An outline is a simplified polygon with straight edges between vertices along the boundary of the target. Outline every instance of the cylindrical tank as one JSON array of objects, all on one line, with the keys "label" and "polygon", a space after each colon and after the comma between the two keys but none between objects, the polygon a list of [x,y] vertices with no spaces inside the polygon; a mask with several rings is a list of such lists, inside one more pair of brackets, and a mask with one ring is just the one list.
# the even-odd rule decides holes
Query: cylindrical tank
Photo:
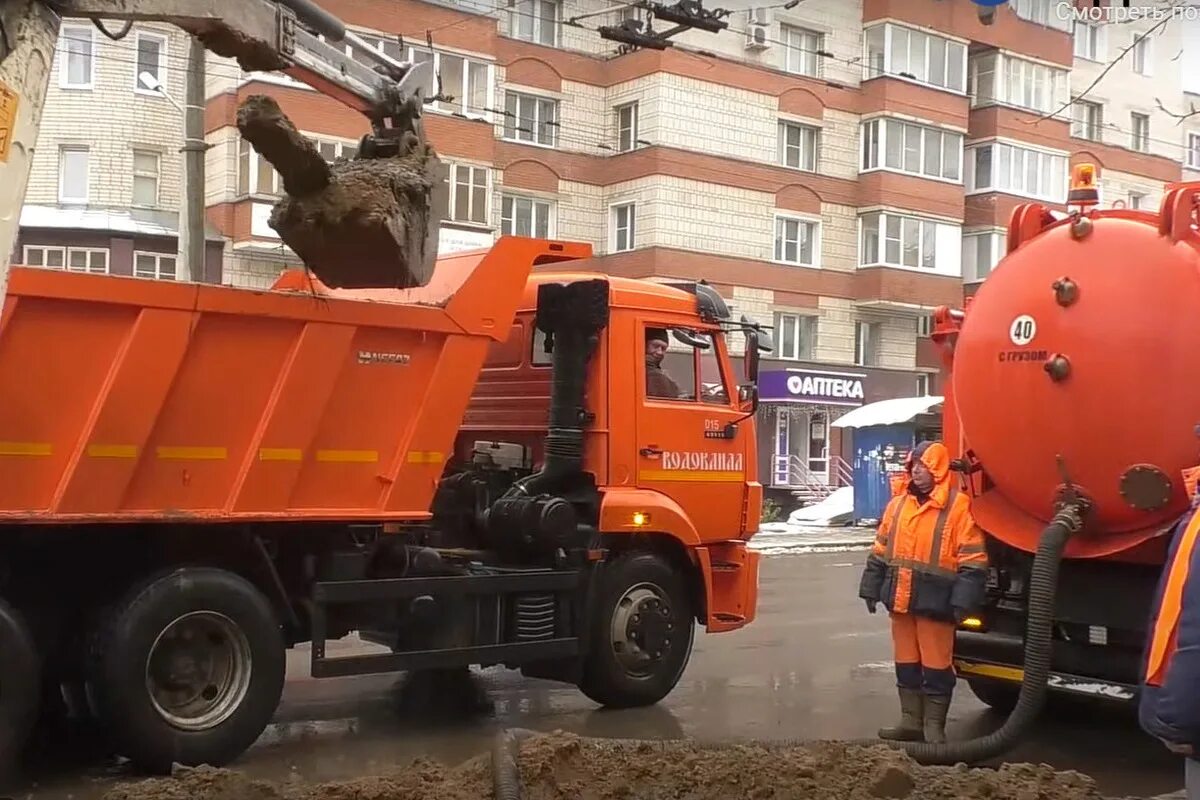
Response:
[{"label": "cylindrical tank", "polygon": [[1159,231],[1159,214],[1133,211],[1105,211],[1087,215],[1083,224],[1060,223],[1038,234],[1006,256],[980,288],[967,309],[954,352],[952,393],[962,435],[994,486],[976,501],[978,522],[998,538],[1027,551],[1035,549],[1038,526],[1015,521],[1048,522],[1063,486],[1059,457],[1072,484],[1092,503],[1086,530],[1072,542],[1067,554],[1078,557],[1106,555],[1131,548],[1169,525],[1189,507],[1181,471],[1200,462],[1200,246],[1192,226],[1173,236]]}]

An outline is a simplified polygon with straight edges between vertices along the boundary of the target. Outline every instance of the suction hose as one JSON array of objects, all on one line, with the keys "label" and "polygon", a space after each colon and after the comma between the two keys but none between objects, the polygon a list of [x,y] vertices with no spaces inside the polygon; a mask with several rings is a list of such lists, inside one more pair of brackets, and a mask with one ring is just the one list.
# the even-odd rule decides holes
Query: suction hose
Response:
[{"label": "suction hose", "polygon": [[[1059,568],[1067,541],[1082,528],[1081,510],[1077,505],[1069,504],[1062,507],[1042,533],[1031,569],[1024,654],[1024,674],[1018,699],[1013,711],[998,730],[978,738],[937,744],[918,742],[897,742],[874,739],[850,742],[859,746],[887,745],[905,751],[917,762],[929,765],[950,765],[958,763],[977,763],[1000,755],[1013,747],[1035,720],[1044,706],[1051,660],[1052,628]],[[521,740],[539,733],[528,729],[508,729],[498,733],[492,751],[495,794],[496,800],[521,800],[523,791],[517,759]],[[812,744],[812,740],[797,739],[783,740],[710,742],[618,739],[605,741],[615,746],[639,747],[648,745],[665,748],[682,744],[701,751],[722,751],[747,746],[760,747],[767,750],[801,747]]]}]

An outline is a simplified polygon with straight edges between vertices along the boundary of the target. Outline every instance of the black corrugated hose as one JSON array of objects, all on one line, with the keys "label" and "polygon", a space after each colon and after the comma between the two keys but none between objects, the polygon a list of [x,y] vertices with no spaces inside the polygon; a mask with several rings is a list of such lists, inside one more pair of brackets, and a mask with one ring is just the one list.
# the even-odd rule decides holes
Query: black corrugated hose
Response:
[{"label": "black corrugated hose", "polygon": [[[854,745],[873,746],[883,744],[906,751],[917,762],[930,765],[971,764],[994,758],[1012,748],[1035,720],[1044,706],[1051,660],[1052,628],[1059,568],[1066,543],[1081,527],[1081,513],[1078,507],[1069,504],[1061,509],[1042,533],[1031,569],[1024,653],[1024,674],[1018,699],[1013,711],[998,730],[977,738],[940,744],[875,740],[853,741]],[[496,800],[521,800],[523,791],[517,759],[520,740],[538,733],[527,729],[510,729],[499,732],[492,753]],[[747,746],[775,749],[800,747],[812,744],[812,740],[791,739],[762,741],[686,742],[688,747],[708,751],[718,751]],[[637,747],[647,745],[666,747],[676,746],[685,742],[666,740],[647,741],[622,739],[605,741],[615,746]]]}]

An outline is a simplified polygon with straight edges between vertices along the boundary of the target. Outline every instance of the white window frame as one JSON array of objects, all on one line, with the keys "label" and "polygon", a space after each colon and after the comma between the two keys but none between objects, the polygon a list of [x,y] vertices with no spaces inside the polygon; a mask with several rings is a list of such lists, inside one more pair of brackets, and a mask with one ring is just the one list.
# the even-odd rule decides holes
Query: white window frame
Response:
[{"label": "white window frame", "polygon": [[1069,33],[1072,29],[1072,15],[1067,13],[1065,20],[1058,8],[1064,0],[1011,0],[1011,6],[1018,17],[1028,22]]},{"label": "white window frame", "polygon": [[[1098,101],[1074,99],[1072,106],[1071,137],[1098,142],[1103,142],[1104,118],[1104,104]],[[1095,121],[1088,119],[1089,113],[1095,111]]]},{"label": "white window frame", "polygon": [[[1055,112],[1070,100],[1069,87],[1070,71],[1013,55],[1006,51],[992,50],[975,56],[969,60],[969,77],[968,90],[972,108],[997,105],[1048,114]],[[984,97],[980,95],[979,85],[980,65],[990,60],[994,63],[992,97]],[[1043,86],[1042,105],[1037,104],[1035,95],[1039,81]],[[1016,80],[1010,82],[1010,63],[1016,65]]]},{"label": "white window frame", "polygon": [[[155,208],[160,205],[161,197],[161,178],[162,154],[155,150],[136,147],[132,149],[131,188],[130,202],[132,207]],[[137,202],[135,186],[138,178],[152,178],[154,182],[154,200],[148,204]],[[155,168],[153,173],[139,171],[137,167],[137,158],[138,154],[155,156]]]},{"label": "white window frame", "polygon": [[[1151,116],[1149,113],[1131,112],[1130,117],[1130,149],[1136,152],[1149,153],[1151,140],[1150,127]],[[1139,133],[1139,126],[1145,128]]]},{"label": "white window frame", "polygon": [[[636,248],[637,222],[637,201],[632,201],[609,204],[609,249],[610,253],[629,252]],[[619,233],[621,228],[619,216],[621,210],[628,208],[627,222],[626,247],[622,248],[618,246]]]},{"label": "white window frame", "polygon": [[[616,137],[616,149],[618,153],[630,152],[639,148],[640,108],[639,101],[635,100],[614,106],[614,121]],[[627,128],[622,120],[622,113],[627,110],[631,112],[630,138],[629,136],[630,146],[625,148],[622,143],[623,133]]]},{"label": "white window frame", "polygon": [[[492,199],[494,175],[490,167],[476,164],[464,163],[450,163],[448,170],[448,182],[446,222],[451,222],[457,225],[484,228],[490,227],[492,218]],[[468,219],[461,220],[454,217],[456,211],[458,186],[458,172],[462,169],[472,170],[471,177],[475,176],[475,170],[482,170],[485,176],[485,206],[481,221],[473,219],[475,189],[477,188],[473,180],[468,182],[471,187],[471,196],[468,202]]]},{"label": "white window frame", "polygon": [[[959,132],[911,122],[891,117],[875,117],[862,123],[860,127],[860,173],[883,171],[913,175],[959,185],[963,184],[964,135]],[[927,136],[939,136],[938,172],[934,174],[925,171],[925,150]],[[918,137],[918,169],[907,169],[905,142],[910,135]],[[897,132],[900,137],[900,166],[888,165],[888,152],[889,136]],[[947,137],[951,137],[951,152],[956,153],[956,175],[947,174],[946,163]]]},{"label": "white window frame", "polygon": [[[814,268],[819,268],[821,261],[821,219],[817,217],[793,213],[776,212],[773,219],[772,240],[772,262],[783,265]],[[787,239],[781,239],[790,223],[795,223],[797,232],[796,245],[796,261],[786,260]],[[811,245],[811,257],[809,261],[805,261],[802,254],[800,232],[803,226],[808,228]]]},{"label": "white window frame", "polygon": [[[819,320],[819,315],[780,311],[774,315],[775,332],[774,337],[778,350],[773,357],[787,361],[811,361],[815,359]],[[784,328],[786,324],[794,327],[794,347],[792,352],[784,352]],[[803,346],[804,338],[803,334],[807,334],[807,352]]]},{"label": "white window frame", "polygon": [[923,314],[916,319],[916,334],[918,338],[927,338],[931,336],[934,326],[932,315],[927,314]]},{"label": "white window frame", "polygon": [[[552,239],[556,238],[556,202],[547,199],[523,194],[505,192],[501,194],[501,212],[500,235],[508,235]],[[517,205],[526,202],[530,204],[530,233],[526,234],[518,233],[516,229],[517,215]],[[546,217],[546,231],[544,235],[540,235],[537,230],[537,219],[539,207],[544,208]],[[506,207],[511,203],[513,212],[506,216]]]},{"label": "white window frame", "polygon": [[[553,149],[559,145],[559,131],[560,101],[555,98],[512,89],[505,89],[504,121],[502,131],[502,139],[528,145]],[[526,131],[520,128],[522,103],[533,103],[532,130]],[[543,112],[547,105],[551,109],[549,120],[542,120]],[[541,141],[538,134],[543,130],[548,133],[549,141]],[[515,111],[509,108],[510,100],[515,105]]]},{"label": "white window frame", "polygon": [[324,159],[324,154],[320,152],[322,145],[333,145],[334,149],[334,154],[333,159],[326,159],[328,164],[339,158],[356,156],[359,141],[355,140],[346,140],[323,137],[305,133],[306,137],[311,139]]},{"label": "white window frame", "polygon": [[[883,327],[882,322],[877,320],[855,320],[855,326],[854,357],[856,366],[871,367],[877,367],[882,355],[879,348],[881,343]],[[867,359],[867,351],[871,344],[875,345],[874,359]]]},{"label": "white window frame", "polygon": [[[788,120],[781,119],[778,123],[777,132],[778,141],[777,160],[780,165],[793,169],[806,172],[816,172],[819,164],[819,152],[821,140],[821,130],[819,126]],[[800,145],[793,147],[789,144],[789,133],[793,130],[798,131]],[[789,159],[795,153],[797,163],[790,163]]]},{"label": "white window frame", "polygon": [[[967,146],[964,160],[965,194],[1000,193],[1057,203],[1066,203],[1070,167],[1068,153],[1038,148],[1006,140],[992,139]],[[977,169],[977,152],[991,148],[991,162],[987,182],[981,182]],[[1039,162],[1036,170],[1037,186],[1032,190],[1028,184],[1030,158]],[[999,180],[1001,160],[1006,164],[1008,181]],[[1052,171],[1049,177],[1052,191],[1043,191],[1043,184],[1047,178],[1047,168]],[[1047,167],[1044,159],[1054,159]],[[1021,168],[1017,172],[1018,161]]]},{"label": "white window frame", "polygon": [[[58,199],[60,204],[79,205],[86,205],[90,197],[90,148],[85,145],[63,145],[59,147],[58,182]],[[86,160],[84,175],[84,184],[82,197],[68,196],[64,195],[66,159],[64,155],[69,152],[81,152],[85,154]]]},{"label": "white window frame", "polygon": [[[56,269],[83,274],[109,274],[111,269],[111,254],[108,248],[71,247],[51,245],[24,245],[22,255],[22,260],[25,265],[48,269]],[[83,269],[71,268],[70,263],[72,254],[85,253],[89,264]],[[58,267],[45,265],[45,255],[51,251],[59,253],[62,257],[63,267]],[[105,265],[103,270],[92,270],[90,261],[97,254],[103,254],[105,258]],[[43,254],[43,263],[39,265],[31,264],[29,256],[31,250],[40,250]]]},{"label": "white window frame", "polygon": [[[178,280],[179,265],[177,255],[173,253],[164,253],[134,250],[133,254],[132,269],[132,275],[137,278],[159,280]],[[153,258],[155,263],[155,275],[138,275],[137,263],[139,257]],[[173,273],[171,277],[162,277],[162,259],[169,259],[175,262]]]},{"label": "white window frame", "polygon": [[[969,58],[967,45],[958,40],[890,22],[870,26],[864,29],[864,80],[885,76],[914,83],[959,95],[966,95],[968,86],[968,68]],[[929,43],[932,39],[941,40],[943,49],[943,73],[945,80],[941,83],[931,80],[930,62],[931,58]],[[923,79],[906,68],[913,55],[914,36],[924,37],[924,71],[927,78]],[[870,48],[873,30],[883,28],[882,57],[882,68],[872,66]],[[905,38],[905,70],[900,70],[893,62],[893,41],[901,30]],[[960,53],[961,59],[957,69],[952,69],[952,52]],[[954,86],[950,76],[956,72],[958,76],[958,87]],[[909,73],[902,76],[901,71]]]},{"label": "white window frame", "polygon": [[932,396],[931,391],[933,384],[933,374],[924,372],[916,374],[916,396],[921,397],[927,397]]},{"label": "white window frame", "polygon": [[165,88],[168,84],[168,55],[167,50],[169,39],[166,35],[155,31],[139,30],[136,35],[133,61],[134,77],[134,92],[140,95],[154,97],[166,101],[166,97],[162,91],[152,90],[143,86],[140,80],[141,67],[140,62],[140,43],[144,40],[155,40],[159,46],[159,53],[156,78],[161,86]]},{"label": "white window frame", "polygon": [[[509,31],[512,38],[549,47],[559,47],[561,42],[562,16],[562,4],[556,0],[509,0]],[[550,41],[543,41],[545,19],[539,12],[542,4],[552,7],[554,11]],[[529,36],[523,35],[522,25],[530,27]]]},{"label": "white window frame", "polygon": [[1200,170],[1200,132],[1189,132],[1187,135],[1187,146],[1186,165],[1191,169]]},{"label": "white window frame", "polygon": [[824,48],[824,33],[800,26],[784,23],[781,26],[781,43],[783,47],[783,70],[788,73],[816,78],[820,77],[822,72],[822,57],[820,53]]},{"label": "white window frame", "polygon": [[[277,197],[282,191],[282,179],[277,172],[250,144],[246,139],[239,137],[237,159],[237,182],[235,186],[237,197],[252,197],[256,196]],[[273,187],[265,189],[259,185],[259,166],[260,162],[271,168]],[[242,191],[242,183],[243,169],[246,169],[246,189]],[[243,167],[243,152],[248,153]]]},{"label": "white window frame", "polygon": [[[59,73],[59,85],[60,89],[77,90],[90,90],[94,88],[96,77],[97,54],[96,30],[91,24],[65,23],[60,27],[59,40],[61,49],[58,53],[61,57]],[[68,37],[68,32],[86,32],[89,44],[88,61],[88,79],[86,83],[71,83],[69,79],[70,70],[71,50]]]},{"label": "white window frame", "polygon": [[1073,53],[1075,58],[1096,62],[1101,62],[1107,59],[1107,27],[1101,24],[1076,21],[1073,38]]},{"label": "white window frame", "polygon": [[1134,74],[1148,77],[1152,77],[1154,72],[1154,66],[1153,62],[1155,55],[1153,36],[1148,36],[1138,39],[1139,33],[1135,33],[1131,51],[1130,67]]},{"label": "white window frame", "polygon": [[[958,229],[961,237],[961,226],[911,213],[899,212],[886,209],[861,213],[857,219],[857,236],[858,268],[885,267],[922,273],[943,275],[954,274],[951,270],[940,268],[937,250],[938,231],[941,226]],[[906,221],[917,223],[916,243],[917,247],[917,262],[915,266],[904,263]],[[873,258],[869,258],[865,246],[865,219],[877,216],[879,220],[877,250]],[[899,236],[896,240],[898,258],[894,261],[887,260],[888,222],[889,218],[898,218],[900,227]],[[926,233],[928,229],[933,235],[933,266],[924,266]]]},{"label": "white window frame", "polygon": [[[461,110],[440,100],[426,105],[425,109],[444,114],[461,115],[471,119],[491,120],[491,111],[495,106],[495,62],[472,54],[454,51],[407,45],[403,47],[393,38],[356,30],[358,36],[377,50],[401,61],[416,62],[418,54],[425,55],[432,53],[434,75],[430,85],[426,87],[427,97],[433,97],[437,88],[437,77],[442,72],[442,56],[464,59],[463,79],[459,86],[442,85],[444,92],[462,102]],[[468,105],[471,95],[471,64],[486,68],[482,79],[485,83],[486,95],[483,108],[475,109]],[[360,61],[364,58],[355,57],[353,46],[346,44],[346,53]],[[275,76],[272,72],[267,77]]]},{"label": "white window frame", "polygon": [[[968,284],[981,282],[985,280],[1006,253],[1007,232],[1000,229],[968,230],[962,234],[963,246],[962,269],[964,283]],[[989,262],[981,272],[978,256],[980,247],[978,239],[986,236]]]},{"label": "white window frame", "polygon": [[1145,202],[1148,196],[1146,192],[1130,191],[1128,195],[1127,204],[1127,208],[1134,210],[1146,210]]}]

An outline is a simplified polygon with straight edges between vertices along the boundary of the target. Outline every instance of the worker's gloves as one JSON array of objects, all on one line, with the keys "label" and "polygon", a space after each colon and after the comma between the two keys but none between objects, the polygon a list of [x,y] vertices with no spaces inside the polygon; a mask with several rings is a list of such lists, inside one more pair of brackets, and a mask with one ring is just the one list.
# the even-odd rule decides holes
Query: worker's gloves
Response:
[{"label": "worker's gloves", "polygon": [[866,599],[865,602],[867,609],[871,614],[875,614],[877,610],[877,605],[878,601],[871,599]]}]

